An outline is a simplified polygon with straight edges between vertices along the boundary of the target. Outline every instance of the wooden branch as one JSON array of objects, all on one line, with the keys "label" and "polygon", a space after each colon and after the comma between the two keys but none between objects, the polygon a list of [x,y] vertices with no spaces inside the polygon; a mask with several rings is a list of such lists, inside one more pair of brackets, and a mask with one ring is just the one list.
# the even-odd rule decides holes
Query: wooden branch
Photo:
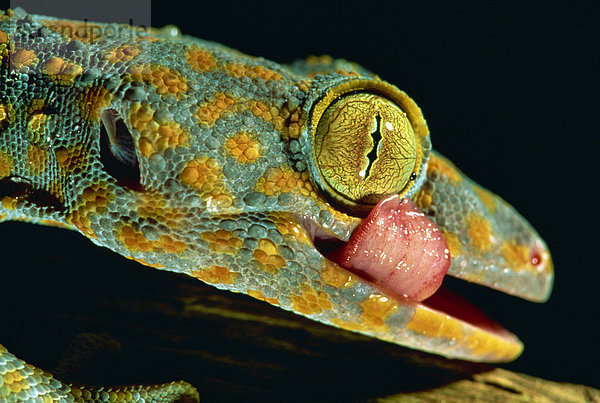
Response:
[{"label": "wooden branch", "polygon": [[588,402],[600,402],[600,391],[587,386],[549,381],[519,373],[509,371],[499,368],[480,373],[434,388],[422,391],[396,394],[392,396],[388,396],[379,400],[385,402],[399,401],[432,402],[463,402],[467,401],[488,402]]},{"label": "wooden branch", "polygon": [[78,333],[111,334],[102,337],[98,353],[80,360],[83,364],[68,360],[60,369],[64,377],[77,383],[100,384],[159,383],[180,379],[186,380],[198,388],[203,401],[244,400],[252,399],[297,401],[352,400],[465,401],[600,401],[600,391],[584,386],[552,382],[484,365],[443,359],[316,323],[243,295],[221,292],[189,277],[143,267],[99,248],[95,248],[101,257],[92,256],[86,263],[66,257],[26,256],[27,263],[13,270],[3,267],[4,280],[0,284],[0,340],[13,354],[45,369],[55,368],[71,341]]}]

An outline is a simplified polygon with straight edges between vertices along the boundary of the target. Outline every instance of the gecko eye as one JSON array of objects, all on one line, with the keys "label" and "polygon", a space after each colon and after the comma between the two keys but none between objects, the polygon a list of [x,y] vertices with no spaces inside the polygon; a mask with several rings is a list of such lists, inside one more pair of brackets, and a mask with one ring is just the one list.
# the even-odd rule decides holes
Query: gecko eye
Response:
[{"label": "gecko eye", "polygon": [[429,151],[428,131],[419,109],[410,98],[396,88],[382,82],[361,80],[341,88],[337,87],[330,91],[315,107],[311,120],[313,127],[313,159],[318,169],[316,181],[325,192],[338,202],[359,209],[370,208],[387,195],[397,194],[409,196],[415,180],[419,177]]},{"label": "gecko eye", "polygon": [[101,116],[101,127],[100,150],[101,161],[107,173],[115,179],[118,185],[137,191],[142,190],[140,179],[140,171],[135,148],[134,140],[131,134],[123,120],[114,109],[105,109]]}]

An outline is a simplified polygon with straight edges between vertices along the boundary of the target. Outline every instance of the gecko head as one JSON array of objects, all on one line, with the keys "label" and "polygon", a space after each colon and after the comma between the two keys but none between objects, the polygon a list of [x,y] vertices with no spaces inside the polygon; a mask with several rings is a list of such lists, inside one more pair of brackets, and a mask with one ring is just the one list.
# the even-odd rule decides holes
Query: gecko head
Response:
[{"label": "gecko head", "polygon": [[[246,294],[322,322],[414,348],[448,356],[478,361],[512,361],[523,349],[518,338],[487,317],[482,311],[445,289],[442,281],[449,275],[537,302],[548,298],[552,282],[552,262],[546,246],[528,223],[508,203],[472,182],[450,162],[430,149],[428,128],[417,105],[400,90],[379,80],[339,76],[315,78],[300,107],[305,123],[296,139],[261,116],[248,121],[248,112],[256,103],[217,97],[198,106],[214,125],[164,127],[160,112],[125,113],[125,128],[134,141],[120,141],[103,120],[109,144],[133,144],[139,167],[141,189],[133,188],[118,169],[112,174],[118,186],[113,203],[123,212],[104,244],[144,264],[189,274],[218,287]],[[172,132],[187,144],[157,150],[158,140],[146,149],[146,135],[136,127],[148,114],[157,134]],[[229,113],[214,118],[209,111],[230,108]]]},{"label": "gecko head", "polygon": [[[114,49],[102,55],[102,60],[117,60],[112,71],[103,73],[76,63],[90,59],[77,56],[75,61],[47,59],[39,76],[30,72],[26,81],[44,93],[31,92],[27,100],[2,104],[2,139],[23,139],[0,142],[0,218],[32,221],[75,229],[94,241],[144,265],[185,273],[223,289],[244,293],[325,323],[439,355],[482,361],[507,361],[517,357],[522,347],[517,338],[456,297],[449,297],[440,284],[447,274],[533,300],[546,300],[553,279],[549,251],[529,224],[505,202],[470,181],[448,161],[431,151],[427,126],[418,107],[400,90],[375,78],[341,73],[302,78],[275,64],[240,56],[239,63],[224,63],[231,55],[222,47],[183,41],[141,41],[126,49]],[[69,53],[88,52],[84,46],[73,41]],[[223,76],[217,85],[205,68]],[[157,56],[152,64],[142,58],[149,54]],[[175,63],[170,54],[186,55]]]}]

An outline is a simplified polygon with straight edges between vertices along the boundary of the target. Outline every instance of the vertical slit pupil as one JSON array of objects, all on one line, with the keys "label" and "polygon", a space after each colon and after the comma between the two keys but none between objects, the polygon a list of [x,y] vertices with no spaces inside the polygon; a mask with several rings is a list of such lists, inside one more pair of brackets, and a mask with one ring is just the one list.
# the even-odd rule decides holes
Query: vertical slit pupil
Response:
[{"label": "vertical slit pupil", "polygon": [[381,140],[381,131],[380,133],[381,118],[378,113],[376,116],[376,126],[375,131],[371,134],[373,141],[373,146],[367,155],[368,165],[366,170],[366,174],[365,179],[370,177],[371,170],[374,163],[377,158],[377,152],[378,146]]}]

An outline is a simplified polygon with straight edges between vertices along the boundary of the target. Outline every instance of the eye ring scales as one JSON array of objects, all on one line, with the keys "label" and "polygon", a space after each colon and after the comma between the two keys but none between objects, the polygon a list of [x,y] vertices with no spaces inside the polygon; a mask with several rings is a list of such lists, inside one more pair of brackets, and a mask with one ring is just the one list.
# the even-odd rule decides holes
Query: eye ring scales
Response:
[{"label": "eye ring scales", "polygon": [[381,81],[365,79],[343,81],[327,89],[311,111],[309,132],[311,148],[311,177],[318,187],[336,203],[358,212],[368,211],[382,198],[395,194],[405,197],[411,197],[424,181],[425,168],[431,147],[427,125],[418,106],[406,94],[390,84]]}]

